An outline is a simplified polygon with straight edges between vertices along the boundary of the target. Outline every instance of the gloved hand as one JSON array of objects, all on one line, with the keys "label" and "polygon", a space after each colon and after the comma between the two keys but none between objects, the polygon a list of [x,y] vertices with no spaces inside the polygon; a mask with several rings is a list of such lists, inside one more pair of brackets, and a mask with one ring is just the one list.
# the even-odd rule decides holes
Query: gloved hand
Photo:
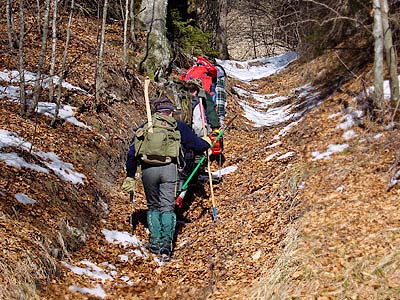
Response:
[{"label": "gloved hand", "polygon": [[211,139],[207,136],[203,136],[202,139],[208,143],[210,146],[212,143]]},{"label": "gloved hand", "polygon": [[121,188],[123,191],[128,193],[131,192],[133,193],[135,189],[135,179],[131,177],[126,177],[122,185],[121,184]]}]

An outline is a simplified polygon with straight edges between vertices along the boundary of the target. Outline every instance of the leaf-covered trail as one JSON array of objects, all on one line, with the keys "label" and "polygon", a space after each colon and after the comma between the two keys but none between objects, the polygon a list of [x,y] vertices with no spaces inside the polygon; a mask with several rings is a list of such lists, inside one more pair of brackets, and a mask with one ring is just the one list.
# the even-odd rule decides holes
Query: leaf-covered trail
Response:
[{"label": "leaf-covered trail", "polygon": [[[148,239],[143,224],[146,207],[141,184],[137,190],[134,204],[129,204],[129,197],[121,192],[118,186],[110,193],[110,215],[101,221],[97,229],[86,246],[78,253],[73,255],[68,264],[87,268],[82,261],[86,260],[102,268],[104,273],[111,275],[112,280],[93,279],[92,274],[78,275],[65,268],[65,276],[50,286],[46,293],[48,299],[54,299],[56,295],[61,299],[82,299],[82,294],[70,291],[71,286],[93,288],[99,282],[109,299],[179,299],[242,299],[246,289],[258,277],[265,262],[272,263],[276,253],[276,247],[284,235],[284,228],[289,216],[283,209],[278,197],[267,199],[268,181],[263,167],[258,158],[262,145],[257,132],[247,132],[240,128],[241,121],[238,119],[236,127],[226,132],[225,141],[225,166],[238,165],[237,171],[226,175],[221,183],[214,185],[219,222],[213,224],[211,204],[207,183],[204,193],[196,196],[195,200],[185,215],[191,222],[183,226],[178,224],[176,245],[172,261],[161,266],[154,260],[154,256],[141,249],[148,257],[144,258],[128,252],[139,247],[125,247],[107,242],[101,230],[104,229],[130,232],[138,237],[144,243]],[[130,212],[134,212],[135,219],[138,223],[134,231],[127,222]],[[102,263],[113,264],[116,269],[108,270]],[[128,255],[128,261],[122,261],[120,255]]]},{"label": "leaf-covered trail", "polygon": [[[254,129],[241,116],[225,134],[225,166],[237,166],[238,170],[225,176],[222,182],[214,187],[220,222],[213,224],[208,188],[197,195],[190,209],[185,215],[192,222],[178,228],[175,251],[171,262],[161,266],[155,262],[153,255],[143,258],[128,252],[139,248],[108,243],[100,230],[105,229],[132,232],[144,243],[147,239],[143,221],[146,208],[142,188],[139,184],[135,204],[130,204],[128,196],[122,193],[117,185],[110,189],[110,215],[102,221],[86,246],[78,253],[71,256],[70,264],[85,267],[84,259],[100,267],[113,278],[104,281],[85,275],[77,275],[65,268],[65,276],[54,281],[46,290],[47,299],[94,299],[71,291],[71,287],[101,287],[105,299],[247,299],[256,294],[262,299],[281,299],[290,294],[300,298],[331,299],[346,297],[357,299],[397,299],[400,285],[400,259],[398,249],[400,244],[399,187],[387,191],[389,178],[400,166],[394,162],[399,153],[399,133],[363,119],[363,127],[347,123],[354,114],[353,99],[339,91],[306,115],[277,140],[273,138],[283,128]],[[280,86],[280,93],[288,95],[288,89],[298,86],[296,74],[301,71],[297,69],[292,77],[275,77],[263,86],[263,93],[272,93]],[[133,231],[127,221],[132,210],[138,223]],[[346,97],[351,105],[344,110],[341,103]],[[342,89],[359,89],[346,84]],[[335,153],[339,145],[348,147]],[[230,106],[232,113],[241,111]],[[348,135],[351,129],[354,133],[349,140]],[[113,269],[101,264],[105,262]],[[289,232],[291,239],[286,239]]]}]

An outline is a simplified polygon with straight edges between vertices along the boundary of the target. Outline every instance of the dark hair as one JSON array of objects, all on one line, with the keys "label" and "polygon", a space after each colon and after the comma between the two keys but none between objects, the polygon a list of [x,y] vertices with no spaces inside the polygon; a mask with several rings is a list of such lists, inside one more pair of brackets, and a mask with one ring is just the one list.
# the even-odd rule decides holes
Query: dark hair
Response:
[{"label": "dark hair", "polygon": [[193,80],[188,80],[190,81],[186,81],[184,85],[185,89],[191,93],[197,92],[197,94],[200,90],[200,87],[201,83]]}]

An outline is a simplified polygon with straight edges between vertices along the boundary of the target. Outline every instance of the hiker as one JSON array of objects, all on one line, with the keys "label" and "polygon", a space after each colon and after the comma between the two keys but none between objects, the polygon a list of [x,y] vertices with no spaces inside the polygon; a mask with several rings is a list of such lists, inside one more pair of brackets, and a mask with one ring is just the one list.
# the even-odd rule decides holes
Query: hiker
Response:
[{"label": "hiker", "polygon": [[[204,89],[200,88],[201,83],[196,80],[191,80],[187,82],[187,87],[188,91],[192,94],[192,108],[193,112],[192,117],[192,128],[198,137],[203,136],[203,131],[201,115],[200,107],[199,103],[201,100],[205,111],[206,123],[206,128],[208,127],[209,131],[216,129],[220,128],[219,118],[215,110],[215,106],[213,101],[211,95],[207,93]],[[208,132],[205,134],[207,135],[210,133]]]},{"label": "hiker", "polygon": [[226,75],[225,71],[221,66],[217,65],[216,67],[218,71],[217,75],[215,91],[216,91],[215,100],[216,109],[220,124],[221,127],[224,127],[224,121],[226,114],[227,99],[226,95],[225,84],[225,79]]},{"label": "hiker", "polygon": [[196,153],[201,153],[207,150],[211,143],[210,139],[197,137],[186,124],[173,118],[174,104],[167,98],[162,96],[159,100],[152,102],[155,112],[152,117],[153,127],[153,133],[148,132],[147,123],[142,125],[136,132],[134,140],[129,149],[126,165],[127,176],[121,187],[125,192],[133,193],[135,189],[135,174],[139,163],[141,165],[142,173],[142,179],[148,207],[147,218],[148,228],[150,232],[149,242],[145,246],[150,252],[169,257],[172,253],[176,222],[175,205],[175,199],[177,194],[178,176],[178,164],[183,164],[180,147],[184,153],[190,149]]}]

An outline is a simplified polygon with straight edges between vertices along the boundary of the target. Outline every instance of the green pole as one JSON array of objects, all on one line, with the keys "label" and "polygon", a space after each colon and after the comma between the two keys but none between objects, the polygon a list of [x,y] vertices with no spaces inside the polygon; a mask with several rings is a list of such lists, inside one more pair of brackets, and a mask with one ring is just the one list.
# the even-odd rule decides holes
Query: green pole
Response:
[{"label": "green pole", "polygon": [[[181,187],[181,191],[179,195],[176,200],[176,204],[180,207],[181,207],[183,199],[186,193],[186,188],[191,180],[206,158],[208,156],[205,154],[203,154],[196,166],[192,172]],[[227,128],[231,125],[233,121],[237,116],[236,114],[228,123],[226,127],[223,129],[221,129],[219,133],[213,142],[210,146],[211,150],[216,143],[221,137],[224,133]]]}]

